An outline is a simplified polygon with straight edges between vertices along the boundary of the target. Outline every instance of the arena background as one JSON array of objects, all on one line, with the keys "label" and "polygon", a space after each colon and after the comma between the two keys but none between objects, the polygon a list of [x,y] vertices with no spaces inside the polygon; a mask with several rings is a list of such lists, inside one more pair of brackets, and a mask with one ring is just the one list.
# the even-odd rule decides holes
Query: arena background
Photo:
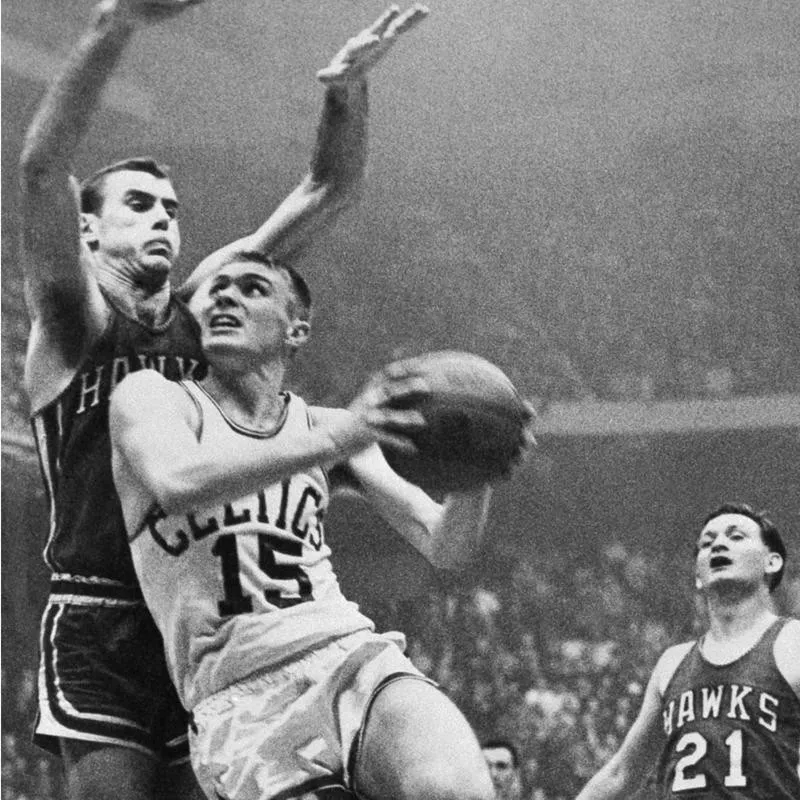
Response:
[{"label": "arena background", "polygon": [[[795,0],[498,0],[431,0],[431,19],[402,42],[371,78],[370,165],[362,203],[298,262],[319,300],[314,343],[296,373],[296,387],[321,403],[346,403],[368,371],[399,355],[443,348],[469,349],[499,363],[539,408],[539,450],[531,464],[497,491],[483,557],[460,581],[431,580],[423,598],[407,598],[408,578],[425,567],[354,501],[343,501],[327,524],[344,585],[382,623],[408,630],[411,656],[452,694],[480,733],[510,735],[523,746],[528,797],[543,800],[570,797],[618,745],[636,711],[643,683],[663,646],[693,633],[698,623],[691,587],[691,545],[701,515],[716,503],[737,497],[771,510],[795,555],[778,598],[781,610],[800,615],[800,216],[800,7]],[[183,203],[181,276],[207,251],[255,227],[296,184],[307,168],[323,93],[313,74],[354,33],[384,10],[376,0],[210,0],[181,19],[140,33],[116,75],[75,166],[80,176],[123,155],[148,153],[171,165]],[[2,659],[3,799],[56,800],[62,796],[58,766],[29,746],[38,622],[48,582],[40,557],[48,522],[29,430],[21,374],[27,326],[18,265],[16,165],[23,135],[45,86],[89,17],[88,0],[4,0],[2,20]]]}]

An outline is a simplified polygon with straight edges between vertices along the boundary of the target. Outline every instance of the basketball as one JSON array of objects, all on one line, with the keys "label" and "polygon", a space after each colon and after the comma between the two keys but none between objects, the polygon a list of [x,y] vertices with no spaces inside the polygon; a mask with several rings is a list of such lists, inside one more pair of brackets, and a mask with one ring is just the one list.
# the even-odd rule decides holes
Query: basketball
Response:
[{"label": "basketball", "polygon": [[430,388],[430,394],[402,405],[419,411],[425,419],[427,427],[411,437],[419,453],[410,455],[384,447],[387,459],[395,471],[410,481],[430,490],[446,492],[473,488],[506,474],[520,450],[524,428],[530,416],[530,412],[511,381],[500,368],[485,359],[470,353],[454,351],[443,351],[425,354],[403,362],[409,373],[423,378]]}]

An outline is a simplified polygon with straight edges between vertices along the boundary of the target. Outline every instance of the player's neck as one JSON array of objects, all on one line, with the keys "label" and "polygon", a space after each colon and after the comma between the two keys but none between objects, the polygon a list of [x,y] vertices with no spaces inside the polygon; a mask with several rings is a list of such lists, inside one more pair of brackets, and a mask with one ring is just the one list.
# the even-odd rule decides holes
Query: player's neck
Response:
[{"label": "player's neck", "polygon": [[171,293],[170,283],[166,279],[152,282],[107,265],[100,261],[96,274],[98,282],[105,294],[111,298],[115,306],[130,317],[150,327],[156,326],[166,321],[169,313],[169,304]]},{"label": "player's neck", "polygon": [[708,643],[743,640],[754,637],[758,638],[775,619],[776,615],[769,597],[760,591],[751,595],[735,598],[724,598],[713,596],[708,597],[709,630],[706,638]]},{"label": "player's neck", "polygon": [[285,409],[285,402],[281,393],[284,379],[284,370],[280,369],[249,370],[245,372],[226,371],[212,366],[207,376],[202,382],[203,387],[216,402],[229,419],[244,427],[255,430],[270,430],[279,423]]}]

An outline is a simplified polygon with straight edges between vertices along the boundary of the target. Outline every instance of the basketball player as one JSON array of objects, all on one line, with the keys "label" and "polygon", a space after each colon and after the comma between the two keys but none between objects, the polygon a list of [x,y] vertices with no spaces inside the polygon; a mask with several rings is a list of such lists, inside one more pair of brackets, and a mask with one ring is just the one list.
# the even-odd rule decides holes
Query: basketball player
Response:
[{"label": "basketball player", "polygon": [[780,584],[787,552],[778,530],[765,515],[744,504],[726,504],[712,512],[705,520],[696,547],[696,583],[705,600],[709,619],[709,630],[700,640],[669,647],[655,666],[638,716],[620,749],[579,794],[579,800],[629,797],[655,766],[660,798],[738,798],[752,800],[797,800],[800,792],[800,620],[776,617],[769,594]]},{"label": "basketball player", "polygon": [[[244,800],[317,796],[337,785],[367,799],[492,798],[492,784],[477,741],[461,712],[404,657],[402,634],[376,634],[371,623],[338,589],[322,524],[332,490],[341,485],[357,491],[402,535],[438,568],[455,569],[476,552],[486,519],[490,486],[448,495],[442,506],[391,470],[376,442],[408,445],[407,435],[424,422],[418,412],[391,410],[385,401],[424,393],[428,388],[401,363],[374,379],[347,410],[309,406],[299,397],[281,390],[294,353],[306,344],[310,331],[310,298],[306,284],[292,269],[242,253],[223,263],[199,288],[189,304],[199,319],[209,370],[204,380],[170,383],[153,371],[135,373],[119,384],[112,399],[110,420],[115,478],[124,513],[136,570],[147,602],[163,636],[171,673],[184,705],[192,711],[191,760],[208,797]],[[365,563],[362,568],[380,570],[381,564]]]},{"label": "basketball player", "polygon": [[[171,291],[169,276],[180,250],[176,194],[167,173],[150,159],[130,159],[97,172],[79,188],[70,175],[70,162],[84,135],[103,88],[137,28],[174,16],[193,3],[137,0],[105,0],[95,8],[92,22],[46,94],[28,131],[21,160],[23,259],[26,294],[32,325],[26,364],[26,385],[31,400],[34,428],[52,510],[52,525],[44,556],[53,573],[51,594],[42,622],[39,716],[35,741],[63,756],[70,798],[150,799],[158,783],[165,797],[192,792],[183,714],[167,674],[160,637],[143,604],[127,546],[119,503],[113,491],[107,423],[110,390],[129,372],[151,366],[170,380],[201,375],[204,365],[197,324]],[[326,83],[325,105],[310,173],[258,231],[222,250],[289,251],[327,223],[359,185],[365,160],[366,74],[401,34],[425,15],[416,7],[402,16],[395,8],[348,43],[320,76]]]},{"label": "basketball player", "polygon": [[496,795],[497,800],[522,800],[522,785],[518,751],[515,745],[509,740],[499,738],[486,740],[481,744],[481,749],[489,769]]}]

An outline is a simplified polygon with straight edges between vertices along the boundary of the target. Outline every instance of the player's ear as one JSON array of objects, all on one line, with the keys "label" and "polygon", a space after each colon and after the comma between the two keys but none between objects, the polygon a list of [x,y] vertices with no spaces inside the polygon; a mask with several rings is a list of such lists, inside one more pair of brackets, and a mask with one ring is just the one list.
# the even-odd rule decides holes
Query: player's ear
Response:
[{"label": "player's ear", "polygon": [[310,336],[310,323],[304,320],[294,319],[292,323],[286,330],[285,342],[294,349],[301,347],[307,342]]},{"label": "player's ear", "polygon": [[779,572],[783,565],[784,561],[782,556],[777,551],[771,551],[768,555],[765,569],[766,573],[771,575]]},{"label": "player's ear", "polygon": [[98,218],[95,214],[83,212],[80,215],[80,230],[81,240],[88,245],[91,250],[96,250],[98,246],[97,225]]}]

